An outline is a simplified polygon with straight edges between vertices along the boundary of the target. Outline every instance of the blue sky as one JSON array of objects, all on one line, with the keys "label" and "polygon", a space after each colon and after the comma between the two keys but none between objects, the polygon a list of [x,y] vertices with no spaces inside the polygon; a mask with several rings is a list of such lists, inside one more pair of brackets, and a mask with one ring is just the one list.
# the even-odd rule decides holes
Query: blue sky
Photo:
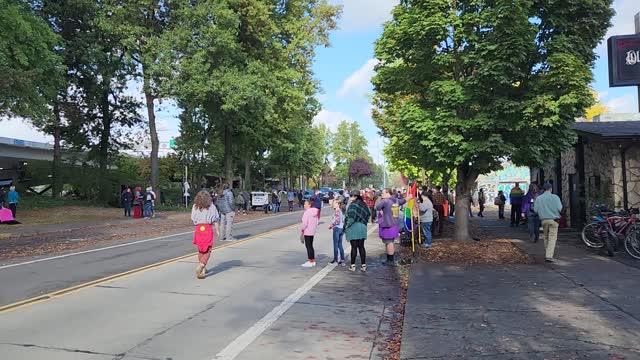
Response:
[{"label": "blue sky", "polygon": [[[378,163],[382,162],[382,140],[377,134],[377,130],[371,119],[368,96],[371,92],[370,79],[373,75],[373,67],[375,63],[373,56],[374,42],[381,35],[383,22],[390,18],[390,11],[399,0],[329,0],[334,3],[344,5],[343,15],[339,22],[340,29],[331,34],[331,47],[318,49],[314,69],[316,76],[321,82],[324,93],[318,96],[324,108],[315,119],[315,123],[325,123],[333,130],[341,120],[355,121],[359,123],[369,141],[369,150],[374,161]],[[604,42],[596,49],[600,57],[594,69],[595,80],[593,87],[598,93],[601,101],[614,113],[638,112],[637,103],[637,91],[635,87],[609,88],[606,52],[606,43]],[[617,13],[613,20],[613,25],[605,38],[613,35],[630,34],[634,32],[633,15],[640,11],[640,0],[614,0],[614,7]],[[20,119],[0,121],[0,136],[16,138],[27,140],[51,142],[51,137],[39,132]],[[163,143],[178,135],[178,125],[177,114],[171,103],[166,102],[161,105],[158,113],[159,135]],[[137,87],[133,83],[130,92],[139,94]]]}]

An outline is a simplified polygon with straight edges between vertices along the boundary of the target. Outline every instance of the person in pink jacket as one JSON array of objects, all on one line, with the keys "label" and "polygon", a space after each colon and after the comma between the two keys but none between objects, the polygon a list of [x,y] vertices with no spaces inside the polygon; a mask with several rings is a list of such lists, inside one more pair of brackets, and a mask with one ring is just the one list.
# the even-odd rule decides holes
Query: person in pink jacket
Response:
[{"label": "person in pink jacket", "polygon": [[302,218],[302,225],[301,232],[304,239],[304,243],[307,249],[308,261],[303,264],[302,263],[302,267],[310,268],[316,266],[315,256],[315,252],[313,246],[313,242],[314,238],[319,222],[319,209],[313,208],[310,200],[305,200],[304,207],[305,211]]}]

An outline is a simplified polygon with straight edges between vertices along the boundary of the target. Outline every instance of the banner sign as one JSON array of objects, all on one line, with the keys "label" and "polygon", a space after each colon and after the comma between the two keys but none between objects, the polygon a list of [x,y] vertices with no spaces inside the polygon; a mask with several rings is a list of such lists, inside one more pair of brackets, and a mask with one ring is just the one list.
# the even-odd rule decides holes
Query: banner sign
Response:
[{"label": "banner sign", "polygon": [[636,35],[611,36],[608,40],[609,81],[610,87],[631,86],[640,85],[640,34]]}]

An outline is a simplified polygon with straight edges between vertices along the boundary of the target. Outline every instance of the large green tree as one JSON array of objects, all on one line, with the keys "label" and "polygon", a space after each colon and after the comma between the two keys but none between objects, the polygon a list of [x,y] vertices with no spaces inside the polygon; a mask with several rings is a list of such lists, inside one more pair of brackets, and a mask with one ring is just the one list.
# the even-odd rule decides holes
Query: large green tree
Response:
[{"label": "large green tree", "polygon": [[37,120],[49,117],[51,112],[50,108],[56,95],[63,68],[61,59],[54,51],[55,47],[59,45],[60,40],[45,21],[34,12],[27,2],[18,0],[0,0],[0,75],[0,116],[19,116]]},{"label": "large green tree", "polygon": [[152,187],[157,188],[159,181],[159,141],[156,123],[155,106],[155,101],[166,97],[167,80],[171,75],[169,62],[171,58],[165,55],[172,51],[171,34],[177,24],[171,16],[180,4],[179,0],[175,2],[163,0],[106,0],[105,7],[109,12],[109,16],[102,18],[100,25],[102,31],[120,36],[119,50],[134,64],[130,77],[141,82],[146,106],[149,133],[151,141],[150,164],[150,180]]},{"label": "large green tree", "polygon": [[[399,160],[404,152],[407,159],[418,158],[423,167],[456,169],[457,214],[464,214],[469,202],[470,191],[478,175],[497,169],[505,158],[524,165],[538,164],[569,146],[575,138],[570,126],[593,102],[589,86],[593,79],[591,69],[596,57],[594,50],[610,25],[612,0],[570,1],[531,0],[404,0],[393,10],[393,19],[385,25],[383,34],[376,44],[375,54],[380,61],[374,78],[375,100],[379,110],[376,121],[383,134],[390,139]],[[456,216],[455,239],[469,239],[468,217]]]},{"label": "large green tree", "polygon": [[212,127],[212,131],[223,139],[225,178],[229,181],[233,177],[234,159],[240,156],[249,170],[253,155],[265,151],[276,153],[286,149],[299,149],[299,129],[309,129],[319,106],[314,98],[318,86],[312,75],[311,67],[316,45],[328,45],[328,32],[334,28],[338,9],[323,0],[268,1],[264,0],[250,0],[236,1],[215,1],[188,2],[176,13],[180,25],[173,33],[175,48],[175,80],[171,89],[174,96],[191,108],[200,108]]},{"label": "large green tree", "polygon": [[349,185],[353,185],[349,170],[351,162],[357,159],[366,159],[368,163],[372,163],[370,156],[367,150],[368,142],[364,135],[360,126],[357,122],[343,121],[339,123],[335,133],[333,134],[331,144],[333,159],[335,163],[335,171],[340,181],[345,179]]}]

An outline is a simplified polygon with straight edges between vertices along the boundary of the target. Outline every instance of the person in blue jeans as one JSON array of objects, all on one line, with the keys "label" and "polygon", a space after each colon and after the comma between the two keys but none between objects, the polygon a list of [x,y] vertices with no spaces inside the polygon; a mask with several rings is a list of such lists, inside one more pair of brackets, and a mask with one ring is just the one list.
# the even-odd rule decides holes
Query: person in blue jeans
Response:
[{"label": "person in blue jeans", "polygon": [[[332,205],[334,212],[332,216],[330,225],[328,229],[333,229],[333,252],[334,254],[333,259],[330,264],[337,264],[341,266],[345,266],[345,258],[342,240],[344,224],[344,215],[340,207],[341,203],[337,200],[333,200]],[[338,253],[341,256],[338,259]]]},{"label": "person in blue jeans", "polygon": [[277,191],[273,191],[271,198],[272,208],[272,213],[275,214],[279,211],[279,197]]},{"label": "person in blue jeans", "polygon": [[422,246],[425,248],[430,248],[432,244],[432,228],[434,207],[433,204],[429,198],[427,192],[423,192],[419,200],[420,224],[424,238],[424,242]]}]

